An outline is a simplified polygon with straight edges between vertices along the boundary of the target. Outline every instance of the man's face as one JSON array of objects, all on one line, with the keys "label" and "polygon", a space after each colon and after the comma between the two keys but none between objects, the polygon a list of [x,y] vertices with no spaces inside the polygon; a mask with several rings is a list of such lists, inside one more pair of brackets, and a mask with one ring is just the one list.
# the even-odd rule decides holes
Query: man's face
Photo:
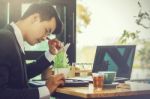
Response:
[{"label": "man's face", "polygon": [[35,45],[33,44],[39,43],[44,40],[45,40],[45,38],[55,30],[56,26],[56,21],[54,17],[47,21],[40,21],[40,18],[37,17],[30,25],[29,27],[28,25],[28,32],[26,36],[26,41],[31,45]]}]

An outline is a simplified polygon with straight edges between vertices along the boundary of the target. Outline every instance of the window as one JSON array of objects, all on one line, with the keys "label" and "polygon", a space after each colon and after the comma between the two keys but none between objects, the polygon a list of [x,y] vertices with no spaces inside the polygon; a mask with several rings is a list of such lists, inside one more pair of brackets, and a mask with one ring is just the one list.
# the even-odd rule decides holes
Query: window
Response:
[{"label": "window", "polygon": [[[150,61],[149,52],[148,54],[150,47],[149,48],[150,40],[150,34],[149,36],[150,29],[150,21],[148,20],[143,20],[143,22],[148,28],[147,29],[142,27],[142,26],[136,24],[138,17],[138,16],[140,9],[142,14],[146,11],[149,13],[150,8],[148,4],[150,3],[149,1],[145,0],[140,1],[140,2],[142,6],[142,10],[139,6],[137,0],[117,0],[117,3],[116,0],[78,0],[76,5],[81,4],[87,9],[90,14],[91,12],[90,18],[91,20],[89,24],[86,28],[82,29],[82,33],[77,32],[77,49],[76,51],[77,55],[76,57],[77,63],[84,63],[88,62],[89,63],[93,63],[95,54],[96,48],[97,45],[101,46],[102,45],[116,45],[120,44],[118,42],[119,38],[123,35],[123,33],[127,35],[130,34],[140,31],[139,35],[137,32],[139,38],[137,39],[130,39],[132,38],[127,39],[127,43],[125,44],[135,44],[137,45],[132,75],[131,79],[142,79],[149,78],[150,76],[149,69],[150,71],[150,64],[149,59]],[[145,18],[147,17],[145,14]],[[79,24],[81,27],[82,25]],[[78,16],[77,19],[78,21]]]},{"label": "window", "polygon": [[9,21],[9,3],[5,1],[0,1],[0,28],[3,28]]}]

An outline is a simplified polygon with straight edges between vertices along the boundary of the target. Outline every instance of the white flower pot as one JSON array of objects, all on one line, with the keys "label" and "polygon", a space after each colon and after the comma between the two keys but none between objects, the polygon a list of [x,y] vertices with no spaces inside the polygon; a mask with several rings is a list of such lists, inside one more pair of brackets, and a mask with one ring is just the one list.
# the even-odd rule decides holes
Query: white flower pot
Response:
[{"label": "white flower pot", "polygon": [[70,68],[68,67],[66,68],[54,68],[54,74],[58,74],[63,73],[66,79],[67,77],[68,79]]}]

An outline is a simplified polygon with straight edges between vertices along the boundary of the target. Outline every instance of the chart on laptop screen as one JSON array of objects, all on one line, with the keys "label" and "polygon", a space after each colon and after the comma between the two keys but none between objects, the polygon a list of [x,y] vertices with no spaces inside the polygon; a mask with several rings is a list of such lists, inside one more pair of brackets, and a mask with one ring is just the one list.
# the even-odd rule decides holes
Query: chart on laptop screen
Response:
[{"label": "chart on laptop screen", "polygon": [[95,57],[94,61],[93,68],[92,72],[105,71],[116,71],[117,73],[116,77],[124,77],[130,79],[131,74],[132,70],[132,67],[134,59],[136,45],[112,45],[110,46],[97,46]]}]

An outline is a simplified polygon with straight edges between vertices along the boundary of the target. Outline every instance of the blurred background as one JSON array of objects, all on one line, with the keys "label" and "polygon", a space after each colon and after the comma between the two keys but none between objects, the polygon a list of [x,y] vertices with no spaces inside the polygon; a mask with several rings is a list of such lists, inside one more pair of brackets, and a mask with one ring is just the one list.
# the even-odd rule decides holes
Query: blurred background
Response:
[{"label": "blurred background", "polygon": [[[7,24],[17,20],[24,12],[28,8],[31,3],[41,1],[45,1],[49,2],[57,9],[64,24],[64,32],[60,35],[50,35],[50,37],[56,37],[66,44],[67,43],[72,43],[67,52],[70,65],[73,63],[80,63],[84,66],[80,66],[91,70],[95,55],[96,46],[105,45],[127,45],[136,44],[136,49],[135,58],[133,66],[131,79],[146,79],[150,78],[150,20],[150,6],[147,4],[150,4],[150,0],[0,0],[0,28],[4,27]],[[26,56],[27,62],[34,60],[42,53],[47,50],[48,50],[47,41],[46,41],[34,46],[31,46],[26,43],[25,44]]]}]

